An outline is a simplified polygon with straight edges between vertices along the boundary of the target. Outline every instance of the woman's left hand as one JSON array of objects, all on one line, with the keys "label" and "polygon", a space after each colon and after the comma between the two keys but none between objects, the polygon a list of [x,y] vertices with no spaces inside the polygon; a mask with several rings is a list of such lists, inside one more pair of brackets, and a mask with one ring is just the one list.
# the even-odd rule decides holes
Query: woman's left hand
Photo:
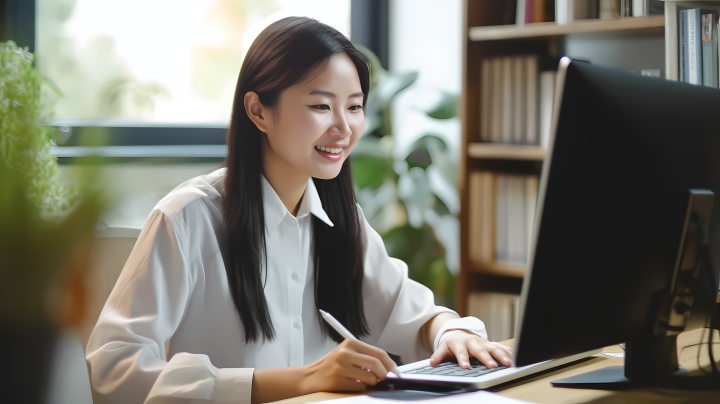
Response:
[{"label": "woman's left hand", "polygon": [[456,359],[461,368],[468,369],[471,367],[469,360],[470,356],[477,358],[484,365],[490,369],[498,367],[498,362],[503,365],[509,367],[511,366],[512,349],[502,344],[495,342],[491,342],[474,334],[459,330],[447,331],[448,336],[444,338],[442,342],[430,359],[430,365],[435,366],[448,359]]}]

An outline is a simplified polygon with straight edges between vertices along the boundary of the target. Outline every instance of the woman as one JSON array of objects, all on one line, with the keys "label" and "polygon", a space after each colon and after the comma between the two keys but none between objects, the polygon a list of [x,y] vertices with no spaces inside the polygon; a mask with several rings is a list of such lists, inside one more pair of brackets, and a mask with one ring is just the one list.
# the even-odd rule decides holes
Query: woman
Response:
[{"label": "woman", "polygon": [[[94,393],[108,402],[181,402],[192,401],[260,403],[318,391],[359,391],[382,380],[393,364],[386,351],[400,356],[406,363],[432,355],[433,365],[453,356],[467,369],[471,354],[488,366],[510,365],[510,349],[487,341],[483,322],[472,317],[461,319],[451,310],[434,305],[433,295],[427,288],[408,279],[404,262],[388,257],[380,236],[370,227],[354,199],[349,164],[346,159],[366,127],[363,109],[369,90],[368,60],[339,32],[310,18],[289,17],[269,25],[252,44],[240,70],[229,131],[227,167],[182,183],[153,209],[89,340],[87,355]],[[318,308],[329,312],[364,342],[344,340],[318,316]]]}]

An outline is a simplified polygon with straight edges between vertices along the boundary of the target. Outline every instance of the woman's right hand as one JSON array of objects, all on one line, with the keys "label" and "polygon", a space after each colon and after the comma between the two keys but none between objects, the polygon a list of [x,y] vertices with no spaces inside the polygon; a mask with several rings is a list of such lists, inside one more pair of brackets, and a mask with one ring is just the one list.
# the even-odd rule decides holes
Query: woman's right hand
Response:
[{"label": "woman's right hand", "polygon": [[313,363],[303,366],[304,375],[303,382],[308,392],[329,391],[362,391],[368,386],[372,386],[385,379],[389,369],[393,368],[395,364],[385,351],[381,349],[357,340],[346,339],[325,356]]}]

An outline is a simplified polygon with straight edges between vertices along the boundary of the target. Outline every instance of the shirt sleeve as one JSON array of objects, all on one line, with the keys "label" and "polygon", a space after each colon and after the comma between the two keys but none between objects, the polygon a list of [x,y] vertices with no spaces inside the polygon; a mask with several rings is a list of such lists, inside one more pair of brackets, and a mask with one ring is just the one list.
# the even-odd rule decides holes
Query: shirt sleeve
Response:
[{"label": "shirt sleeve", "polygon": [[88,343],[86,355],[94,396],[106,403],[187,403],[191,402],[250,403],[253,369],[217,369],[205,354],[179,353],[167,361],[165,347],[179,325],[192,289],[187,262],[181,242],[170,218],[158,209],[150,215],[101,314]]},{"label": "shirt sleeve", "polygon": [[388,256],[382,239],[376,231],[370,226],[360,208],[358,207],[366,245],[363,286],[363,301],[365,314],[370,328],[370,335],[363,340],[392,354],[400,356],[403,362],[408,363],[428,358],[431,354],[422,345],[419,333],[420,328],[430,319],[436,315],[445,312],[457,313],[447,308],[435,305],[433,292],[422,284],[408,278],[408,268],[405,262]]}]

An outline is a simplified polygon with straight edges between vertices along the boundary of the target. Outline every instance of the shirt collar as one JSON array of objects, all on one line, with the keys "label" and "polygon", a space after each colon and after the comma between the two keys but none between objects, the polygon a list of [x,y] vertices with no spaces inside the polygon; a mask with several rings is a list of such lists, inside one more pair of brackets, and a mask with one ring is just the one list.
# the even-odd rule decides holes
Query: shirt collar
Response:
[{"label": "shirt collar", "polygon": [[[286,215],[291,215],[277,194],[272,186],[263,175],[262,179],[263,201],[265,224],[269,237]],[[329,226],[333,227],[334,225],[324,210],[312,177],[310,177],[297,214],[298,219],[303,217],[310,213],[325,223]]]}]

